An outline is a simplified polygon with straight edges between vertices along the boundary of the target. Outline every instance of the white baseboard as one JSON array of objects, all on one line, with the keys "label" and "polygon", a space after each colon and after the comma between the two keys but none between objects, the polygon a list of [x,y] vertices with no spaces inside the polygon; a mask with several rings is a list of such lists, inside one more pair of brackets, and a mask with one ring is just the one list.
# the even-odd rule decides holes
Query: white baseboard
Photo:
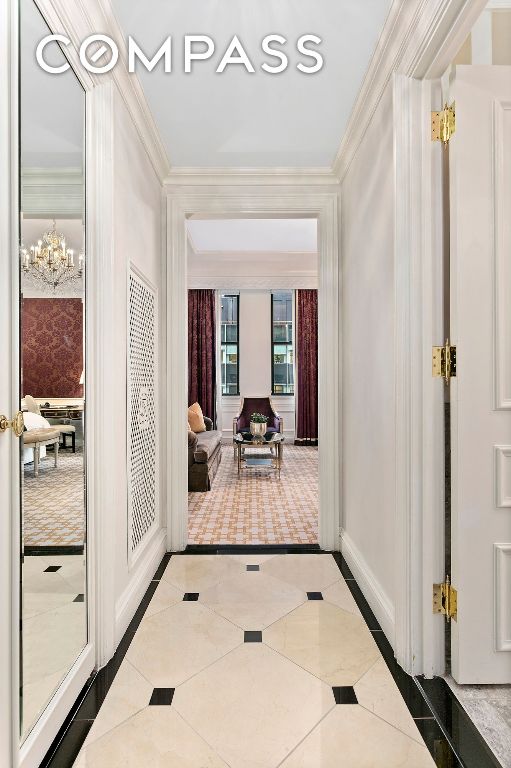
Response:
[{"label": "white baseboard", "polygon": [[391,601],[383,589],[361,553],[345,531],[341,535],[341,551],[356,581],[375,616],[382,628],[390,644],[394,649],[395,641],[395,611]]},{"label": "white baseboard", "polygon": [[162,528],[158,530],[148,543],[145,554],[138,560],[137,565],[130,574],[130,582],[117,601],[115,608],[115,643],[117,647],[137,609],[166,551],[166,529]]}]

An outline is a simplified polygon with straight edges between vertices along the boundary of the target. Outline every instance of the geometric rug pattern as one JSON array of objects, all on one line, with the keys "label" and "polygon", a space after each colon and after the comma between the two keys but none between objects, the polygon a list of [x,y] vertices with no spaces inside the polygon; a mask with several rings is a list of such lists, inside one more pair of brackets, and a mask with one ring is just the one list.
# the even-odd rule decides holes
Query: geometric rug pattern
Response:
[{"label": "geometric rug pattern", "polygon": [[[240,479],[237,474],[237,464],[234,460],[232,445],[222,446],[222,461],[210,491],[202,493],[189,493],[189,517],[188,540],[189,544],[315,544],[318,540],[318,447],[288,445],[284,444],[281,477],[275,472],[264,468],[242,469]],[[255,450],[247,448],[246,455]]]},{"label": "geometric rug pattern", "polygon": [[74,454],[66,450],[60,450],[58,458],[58,467],[54,467],[54,453],[49,453],[40,461],[39,477],[34,476],[33,464],[25,464],[24,471],[23,504],[24,538],[24,546],[63,546],[78,545],[83,546],[85,537],[84,478],[84,457],[81,451]]}]

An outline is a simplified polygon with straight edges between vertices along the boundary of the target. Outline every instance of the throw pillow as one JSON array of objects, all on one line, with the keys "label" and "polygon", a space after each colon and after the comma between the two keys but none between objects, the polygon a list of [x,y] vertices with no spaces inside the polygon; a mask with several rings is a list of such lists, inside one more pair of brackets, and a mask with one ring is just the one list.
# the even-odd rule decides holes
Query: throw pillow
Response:
[{"label": "throw pillow", "polygon": [[206,426],[204,420],[203,414],[200,405],[197,403],[195,403],[188,408],[188,420],[191,430],[196,433],[201,433],[206,431]]},{"label": "throw pillow", "polygon": [[25,429],[29,430],[45,428],[50,428],[51,426],[47,419],[38,414],[28,411],[23,413],[24,419]]}]

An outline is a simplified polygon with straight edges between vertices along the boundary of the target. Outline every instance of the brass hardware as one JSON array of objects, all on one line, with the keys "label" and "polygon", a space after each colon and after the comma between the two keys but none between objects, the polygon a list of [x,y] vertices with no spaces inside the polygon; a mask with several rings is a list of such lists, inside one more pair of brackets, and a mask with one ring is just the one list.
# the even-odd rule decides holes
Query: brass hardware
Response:
[{"label": "brass hardware", "polygon": [[16,437],[20,437],[24,430],[24,422],[23,413],[20,411],[18,411],[10,422],[5,415],[0,415],[0,433],[4,433],[7,429],[11,428],[13,432]]},{"label": "brass hardware", "polygon": [[431,135],[432,141],[442,141],[446,147],[450,139],[455,132],[456,128],[455,106],[454,102],[449,108],[446,103],[444,109],[437,112],[433,111],[431,114]]},{"label": "brass hardware", "polygon": [[447,385],[450,379],[456,376],[456,347],[449,344],[449,340],[447,339],[444,346],[442,347],[437,346],[433,347],[432,360],[432,372],[434,377],[443,377]]},{"label": "brass hardware", "polygon": [[449,576],[447,576],[444,583],[433,585],[433,613],[444,614],[448,623],[451,618],[457,621],[457,590],[451,585]]}]

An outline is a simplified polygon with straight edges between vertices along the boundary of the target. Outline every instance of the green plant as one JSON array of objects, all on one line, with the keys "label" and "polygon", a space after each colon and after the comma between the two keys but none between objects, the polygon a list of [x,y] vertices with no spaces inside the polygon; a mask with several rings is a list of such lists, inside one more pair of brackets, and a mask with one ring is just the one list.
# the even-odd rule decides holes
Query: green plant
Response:
[{"label": "green plant", "polygon": [[253,413],[250,418],[251,422],[256,423],[267,423],[268,421],[268,417],[260,413]]}]

